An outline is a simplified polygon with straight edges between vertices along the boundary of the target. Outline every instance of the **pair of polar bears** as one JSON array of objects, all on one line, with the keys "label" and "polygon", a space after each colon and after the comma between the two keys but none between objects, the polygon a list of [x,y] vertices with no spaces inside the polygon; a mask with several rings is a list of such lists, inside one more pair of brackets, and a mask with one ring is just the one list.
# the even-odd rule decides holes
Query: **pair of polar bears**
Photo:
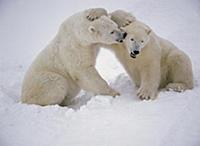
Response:
[{"label": "pair of polar bears", "polygon": [[89,9],[73,15],[62,23],[56,36],[44,50],[40,53],[31,66],[25,76],[22,89],[22,102],[31,104],[48,105],[54,104],[67,105],[68,99],[77,95],[81,89],[92,92],[96,94],[115,96],[120,94],[118,92],[111,88],[103,78],[99,74],[95,68],[95,63],[99,48],[102,47],[110,48],[124,67],[131,78],[139,88],[137,94],[142,99],[154,99],[157,95],[158,89],[163,88],[171,89],[179,92],[184,90],[193,88],[193,79],[192,66],[189,58],[185,53],[181,51],[168,41],[159,37],[145,24],[139,21],[131,14],[121,10],[114,11],[108,15],[106,10],[102,8],[96,8],[94,9]]}]

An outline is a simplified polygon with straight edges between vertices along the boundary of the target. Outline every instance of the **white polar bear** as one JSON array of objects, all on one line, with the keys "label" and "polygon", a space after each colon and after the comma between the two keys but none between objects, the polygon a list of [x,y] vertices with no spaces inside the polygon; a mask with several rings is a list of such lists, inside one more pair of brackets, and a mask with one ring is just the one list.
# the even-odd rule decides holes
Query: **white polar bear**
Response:
[{"label": "white polar bear", "polygon": [[[55,37],[50,43],[37,57],[30,67],[26,74],[23,82],[22,91],[22,102],[32,104],[46,105],[55,104],[60,104],[67,105],[67,99],[75,96],[79,93],[80,89],[84,89],[88,91],[92,92],[96,94],[108,95],[115,96],[120,94],[112,89],[106,82],[99,74],[95,68],[96,56],[98,52],[99,44],[109,44],[122,42],[123,37],[123,33],[119,29],[116,23],[106,16],[101,16],[106,14],[106,10],[99,8],[96,9],[90,9],[73,15],[63,22],[59,29],[58,33]],[[100,15],[96,20],[91,22],[86,18],[90,18],[90,14],[94,13],[98,11],[97,17],[99,13]]]},{"label": "white polar bear", "polygon": [[[142,99],[152,99],[156,98],[158,89],[164,87],[168,90],[172,89],[173,90],[179,92],[183,91],[187,89],[193,89],[193,78],[192,65],[190,60],[188,56],[182,51],[178,49],[175,45],[168,41],[158,36],[145,24],[135,19],[133,22],[123,28],[124,31],[127,32],[127,36],[125,40],[124,45],[128,52],[124,52],[124,48],[120,50],[115,48],[113,50],[119,59],[127,70],[134,81],[139,88],[137,95]],[[131,61],[129,56],[133,57]],[[130,13],[127,17],[129,17]],[[124,19],[125,17],[121,17]]]},{"label": "white polar bear", "polygon": [[170,42],[158,36],[145,24],[137,20],[134,16],[127,12],[120,10],[118,10],[110,14],[112,20],[116,22],[127,34],[127,35],[123,44],[105,45],[105,47],[112,49],[116,56],[124,67],[127,72],[132,79],[139,88],[137,94],[141,99],[155,99],[157,96],[158,89],[166,87],[167,91],[171,89],[178,92],[193,88],[193,75],[191,62],[188,56],[184,52],[180,50],[174,45]]}]

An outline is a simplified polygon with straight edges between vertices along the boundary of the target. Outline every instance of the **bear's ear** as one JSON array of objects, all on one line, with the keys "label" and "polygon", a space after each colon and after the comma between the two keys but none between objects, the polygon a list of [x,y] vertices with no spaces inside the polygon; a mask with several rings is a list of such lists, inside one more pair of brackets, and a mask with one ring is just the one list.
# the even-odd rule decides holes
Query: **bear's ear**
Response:
[{"label": "bear's ear", "polygon": [[152,31],[151,29],[147,29],[146,32],[148,36]]},{"label": "bear's ear", "polygon": [[90,33],[94,33],[96,30],[94,26],[89,26],[88,30],[89,30]]}]

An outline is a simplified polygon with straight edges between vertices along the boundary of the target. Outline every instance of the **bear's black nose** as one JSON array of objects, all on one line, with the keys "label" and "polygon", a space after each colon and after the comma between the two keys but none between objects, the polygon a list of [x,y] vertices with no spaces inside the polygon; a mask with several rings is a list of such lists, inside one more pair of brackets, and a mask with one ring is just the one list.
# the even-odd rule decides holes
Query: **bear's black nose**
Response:
[{"label": "bear's black nose", "polygon": [[125,31],[123,34],[123,39],[125,39],[127,35],[127,33]]},{"label": "bear's black nose", "polygon": [[134,52],[133,50],[134,54],[137,54],[135,55],[139,54],[139,51],[135,50]]},{"label": "bear's black nose", "polygon": [[124,41],[122,39],[118,39],[115,41],[122,43]]}]

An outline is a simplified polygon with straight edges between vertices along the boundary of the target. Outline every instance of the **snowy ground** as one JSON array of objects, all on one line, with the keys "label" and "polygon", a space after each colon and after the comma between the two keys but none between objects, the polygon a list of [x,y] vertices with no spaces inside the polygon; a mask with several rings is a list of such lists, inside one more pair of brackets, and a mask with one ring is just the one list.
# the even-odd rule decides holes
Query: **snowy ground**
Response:
[{"label": "snowy ground", "polygon": [[[0,3],[0,111],[0,146],[200,146],[200,88],[198,84],[200,83],[200,66],[198,65],[200,58],[200,4],[199,0],[162,0],[158,1],[152,0],[123,0],[119,1],[111,0],[83,0],[85,1],[77,0],[70,1],[62,0],[58,1],[38,0],[9,0],[11,1],[1,0]],[[101,75],[110,83],[112,87],[121,92],[121,96],[114,99],[108,96],[98,96],[92,97],[88,94],[83,92],[73,101],[70,107],[49,106],[43,107],[32,105],[20,104],[20,90],[23,77],[25,72],[33,59],[55,34],[60,23],[68,16],[78,11],[85,9],[91,7],[104,7],[111,11],[119,8],[127,10],[135,14],[137,18],[145,22],[152,27],[155,32],[173,42],[190,56],[194,67],[195,79],[195,89],[183,93],[167,92],[161,92],[157,100],[144,102],[137,99],[136,94],[136,89],[123,69],[112,54],[106,50],[102,50],[98,59],[97,67]]]}]

